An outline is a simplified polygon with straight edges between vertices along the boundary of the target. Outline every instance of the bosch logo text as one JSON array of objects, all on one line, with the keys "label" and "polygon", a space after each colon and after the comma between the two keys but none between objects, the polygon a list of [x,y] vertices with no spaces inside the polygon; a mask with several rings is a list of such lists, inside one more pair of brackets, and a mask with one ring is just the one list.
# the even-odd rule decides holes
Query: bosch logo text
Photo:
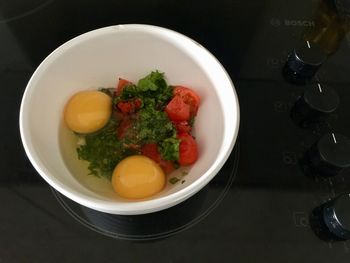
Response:
[{"label": "bosch logo text", "polygon": [[315,27],[315,22],[311,20],[301,20],[287,19],[283,19],[273,18],[270,20],[270,24],[275,27],[281,26],[282,25],[287,26],[291,26],[308,27]]}]

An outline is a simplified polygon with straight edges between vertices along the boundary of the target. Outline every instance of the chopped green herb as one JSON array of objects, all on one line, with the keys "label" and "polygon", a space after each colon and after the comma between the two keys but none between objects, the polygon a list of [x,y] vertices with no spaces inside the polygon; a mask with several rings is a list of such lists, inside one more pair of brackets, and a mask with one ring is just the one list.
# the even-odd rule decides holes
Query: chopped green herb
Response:
[{"label": "chopped green herb", "polygon": [[138,86],[141,91],[146,91],[150,90],[152,91],[161,90],[167,88],[167,84],[164,78],[164,73],[161,73],[157,71],[155,71],[143,78],[138,81]]},{"label": "chopped green herb", "polygon": [[175,163],[174,161],[174,168],[177,169],[181,166],[180,165],[177,160]]},{"label": "chopped green herb", "polygon": [[[79,159],[88,161],[90,173],[97,176],[104,176],[110,178],[115,167],[120,161],[128,156],[140,153],[143,145],[147,143],[157,143],[162,159],[172,161],[176,170],[179,166],[179,141],[176,137],[177,132],[164,109],[173,96],[173,87],[169,86],[164,78],[164,74],[158,71],[154,71],[138,81],[137,85],[129,83],[124,86],[122,92],[117,97],[113,89],[101,88],[98,90],[105,93],[113,98],[113,113],[110,122],[102,129],[96,132],[89,134],[76,134],[82,138],[85,143],[79,143],[77,149]],[[116,105],[122,101],[124,107],[132,107],[132,111],[125,113],[118,112],[121,107]],[[175,177],[168,180],[173,184],[180,180]],[[193,125],[194,118],[190,121]],[[136,102],[139,102],[136,108]]]},{"label": "chopped green herb", "polygon": [[172,137],[173,138],[168,138],[163,141],[160,146],[160,151],[161,155],[165,161],[166,160],[177,161],[179,158],[179,146],[180,142],[179,139]]},{"label": "chopped green herb", "polygon": [[127,84],[124,88],[122,94],[114,99],[114,104],[116,104],[122,100],[126,100],[137,97],[142,99],[146,106],[147,105],[151,104],[159,109],[163,109],[173,96],[173,88],[167,85],[164,77],[164,73],[161,73],[155,70],[145,77],[139,80],[137,85],[131,84]]},{"label": "chopped green herb", "polygon": [[115,98],[121,100],[127,100],[136,97],[139,93],[138,87],[136,85],[132,84],[128,83],[130,84],[126,84],[121,95]]},{"label": "chopped green herb", "polygon": [[188,172],[186,171],[182,171],[182,176],[184,176],[188,175]]},{"label": "chopped green herb", "polygon": [[169,179],[169,181],[171,184],[175,184],[179,181],[181,180],[176,177],[173,177]]},{"label": "chopped green herb", "polygon": [[191,127],[195,126],[194,125],[195,119],[195,117],[193,117],[188,121],[190,122],[188,122]]},{"label": "chopped green herb", "polygon": [[123,141],[119,140],[116,135],[116,122],[110,120],[109,124],[98,133],[94,134],[90,134],[85,136],[85,144],[81,145],[77,148],[78,158],[84,160],[89,161],[89,166],[90,174],[98,176],[102,176],[110,178],[115,167],[119,161],[128,156],[134,153],[133,149],[125,148],[123,145]]},{"label": "chopped green herb", "polygon": [[186,181],[184,180],[182,180],[181,183],[182,184]]},{"label": "chopped green herb", "polygon": [[147,143],[159,143],[163,141],[168,138],[175,137],[176,131],[171,122],[168,118],[165,112],[156,110],[151,106],[147,105],[145,100],[146,105],[144,109],[140,110],[139,115],[139,121],[137,125],[137,133],[140,141]]}]

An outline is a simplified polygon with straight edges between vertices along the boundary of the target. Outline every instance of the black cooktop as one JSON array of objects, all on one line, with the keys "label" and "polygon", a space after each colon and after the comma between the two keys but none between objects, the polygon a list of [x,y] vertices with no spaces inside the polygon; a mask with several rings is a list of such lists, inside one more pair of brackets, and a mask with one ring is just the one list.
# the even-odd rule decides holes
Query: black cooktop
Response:
[{"label": "black cooktop", "polygon": [[[350,45],[349,0],[280,1],[276,0],[161,1],[157,0],[121,1],[12,0],[0,3],[0,43],[1,119],[0,232],[0,262],[252,262],[350,262],[350,241],[346,241],[350,228],[350,171],[349,167],[350,109]],[[207,48],[219,59],[230,75],[236,87],[241,107],[241,123],[238,141],[229,159],[215,178],[196,195],[179,205],[161,212],[138,216],[117,216],[101,213],[74,203],[51,188],[36,172],[25,155],[20,139],[18,123],[20,101],[29,78],[41,61],[58,46],[73,37],[90,30],[110,25],[127,23],[152,24],[172,29],[191,37]]]}]

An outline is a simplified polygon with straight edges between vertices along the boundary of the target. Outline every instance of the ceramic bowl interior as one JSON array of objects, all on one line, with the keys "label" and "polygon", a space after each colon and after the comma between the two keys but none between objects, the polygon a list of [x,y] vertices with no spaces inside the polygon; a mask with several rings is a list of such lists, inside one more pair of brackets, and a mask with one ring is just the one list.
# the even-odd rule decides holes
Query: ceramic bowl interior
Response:
[{"label": "ceramic bowl interior", "polygon": [[[54,188],[71,199],[83,205],[100,211],[118,214],[140,214],[152,212],[170,207],[190,197],[207,184],[217,173],[228,157],[235,143],[239,124],[239,107],[234,87],[228,75],[220,63],[202,46],[189,38],[170,30],[158,27],[145,25],[118,25],[95,30],[79,36],[62,45],[46,58],[36,70],[28,84],[23,97],[20,114],[20,131],[25,150],[31,162],[42,177]],[[164,72],[168,83],[188,86],[194,89],[201,97],[201,104],[195,124],[194,133],[199,146],[199,159],[193,166],[184,168],[188,172],[184,182],[173,185],[169,183],[161,193],[145,200],[132,201],[121,198],[113,191],[111,184],[108,180],[88,175],[87,162],[78,160],[76,152],[76,137],[67,128],[62,120],[64,106],[70,97],[75,93],[82,90],[92,90],[102,87],[114,87],[119,76],[135,82],[153,70]],[[180,176],[181,168],[170,176]]]}]

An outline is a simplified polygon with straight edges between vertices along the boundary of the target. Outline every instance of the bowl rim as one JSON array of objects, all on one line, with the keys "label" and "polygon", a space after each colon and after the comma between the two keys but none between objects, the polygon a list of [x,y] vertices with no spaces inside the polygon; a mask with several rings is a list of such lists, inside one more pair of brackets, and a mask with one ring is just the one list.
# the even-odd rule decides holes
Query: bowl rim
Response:
[{"label": "bowl rim", "polygon": [[[103,212],[122,215],[130,215],[145,214],[162,210],[173,206],[187,199],[196,193],[212,180],[222,167],[231,153],[237,139],[240,120],[240,109],[237,94],[233,83],[229,75],[223,66],[214,55],[196,41],[182,34],[170,29],[153,25],[141,24],[120,24],[99,28],[82,34],[75,37],[59,46],[44,59],[37,68],[31,77],[27,85],[22,98],[19,117],[19,122],[21,139],[26,153],[30,161],[36,170],[45,181],[56,190],[70,199],[84,206]],[[219,155],[207,171],[196,180],[184,188],[178,191],[163,197],[141,201],[127,202],[123,204],[119,204],[104,200],[100,200],[79,192],[63,184],[55,178],[46,173],[49,173],[45,167],[41,167],[39,158],[35,153],[34,146],[31,150],[30,136],[26,134],[26,123],[25,122],[26,108],[29,104],[30,92],[35,85],[33,84],[42,71],[63,52],[71,47],[91,38],[105,34],[114,33],[127,30],[130,31],[140,31],[161,37],[167,37],[180,42],[186,42],[186,44],[208,59],[212,62],[210,66],[219,71],[224,79],[231,87],[231,99],[233,99],[230,105],[233,107],[233,131],[229,130],[229,141],[222,144],[219,151]],[[196,59],[201,59],[197,54]],[[225,126],[223,131],[227,132]]]}]

